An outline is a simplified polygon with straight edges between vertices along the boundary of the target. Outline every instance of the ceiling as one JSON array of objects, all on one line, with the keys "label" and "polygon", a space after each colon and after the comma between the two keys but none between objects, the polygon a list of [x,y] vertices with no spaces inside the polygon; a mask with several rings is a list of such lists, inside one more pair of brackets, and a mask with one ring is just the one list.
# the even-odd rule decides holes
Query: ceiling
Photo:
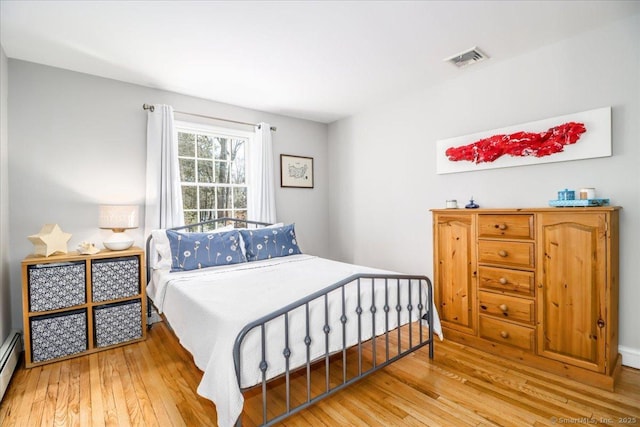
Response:
[{"label": "ceiling", "polygon": [[[383,103],[415,88],[429,86],[513,57],[640,12],[640,1],[258,1],[26,1],[0,0],[0,41],[8,57],[95,75],[259,110],[327,123],[365,110],[373,103]],[[442,60],[475,46],[483,50],[491,59],[468,67],[458,68]]]}]

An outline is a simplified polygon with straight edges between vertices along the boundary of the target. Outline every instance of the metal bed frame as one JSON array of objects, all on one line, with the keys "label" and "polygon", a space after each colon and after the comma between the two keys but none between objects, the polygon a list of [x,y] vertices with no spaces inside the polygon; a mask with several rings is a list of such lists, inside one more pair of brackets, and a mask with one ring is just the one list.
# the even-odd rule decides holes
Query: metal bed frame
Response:
[{"label": "metal bed frame", "polygon": [[[251,389],[259,388],[262,396],[262,426],[270,426],[292,415],[341,390],[355,382],[429,344],[429,358],[433,360],[433,313],[430,308],[433,297],[432,283],[427,276],[370,274],[355,274],[252,322],[244,327],[235,340],[233,353],[237,382],[243,393]],[[266,358],[266,325],[276,319],[282,319],[284,326],[284,341],[281,353],[285,363],[285,372],[278,377],[285,382],[284,409],[269,419],[268,394],[267,383],[275,379],[267,379],[266,372],[270,363]],[[290,366],[291,346],[289,331],[289,316],[293,311],[302,308],[305,313],[305,332],[306,362],[301,366]],[[330,325],[328,295],[333,292],[340,292],[342,308],[339,322],[342,326],[342,349],[332,354],[329,349],[329,336],[332,331]],[[311,344],[314,339],[310,326],[309,306],[314,302],[324,305],[324,324],[322,330],[325,352],[320,358],[312,359],[310,355]],[[261,362],[259,366],[241,367],[241,349],[247,335],[255,329],[259,329]],[[226,217],[185,226],[172,228],[171,230],[201,230],[231,223],[244,228],[269,226],[268,223]],[[303,372],[306,376],[306,396],[303,402],[292,407],[291,384],[292,373]],[[324,363],[325,367],[323,391],[313,394],[311,383],[311,368],[318,363]],[[243,388],[241,382],[243,369],[260,369],[262,381],[255,386]],[[377,289],[384,289],[384,304],[374,302],[370,307],[363,307],[361,301],[365,291]],[[356,316],[358,341],[354,346],[346,347],[346,324],[351,316]],[[357,306],[355,312],[346,311],[345,289],[350,286],[357,287]],[[347,352],[357,348],[357,375],[350,377],[347,373]],[[405,331],[403,326],[389,328],[389,317],[396,315],[399,326],[402,312],[406,309],[409,321]],[[363,338],[362,322],[365,316],[371,316],[371,338]],[[376,312],[384,310],[384,332],[376,335]],[[341,380],[332,386],[330,378],[331,367],[337,365],[341,372]],[[398,303],[393,307],[389,302],[390,292],[395,292]],[[411,289],[418,285],[418,301],[412,301]],[[365,355],[364,345],[371,348],[370,358]],[[146,241],[146,251],[150,251],[151,235]],[[242,427],[242,413],[236,422],[236,427]],[[409,285],[403,288],[399,284],[404,281]],[[372,366],[364,370],[365,361]],[[379,345],[384,355],[378,353]],[[391,342],[392,333],[396,343]],[[404,289],[407,295],[402,298]],[[405,345],[403,349],[403,333]]]}]

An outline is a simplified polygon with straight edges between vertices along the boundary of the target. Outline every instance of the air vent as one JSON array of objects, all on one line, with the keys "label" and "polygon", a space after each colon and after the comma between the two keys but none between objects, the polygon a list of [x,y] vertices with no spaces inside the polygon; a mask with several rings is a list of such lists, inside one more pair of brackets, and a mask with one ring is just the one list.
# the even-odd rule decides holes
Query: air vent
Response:
[{"label": "air vent", "polygon": [[455,55],[444,60],[450,62],[460,68],[475,63],[482,61],[489,58],[488,56],[481,51],[476,47],[470,49]]}]

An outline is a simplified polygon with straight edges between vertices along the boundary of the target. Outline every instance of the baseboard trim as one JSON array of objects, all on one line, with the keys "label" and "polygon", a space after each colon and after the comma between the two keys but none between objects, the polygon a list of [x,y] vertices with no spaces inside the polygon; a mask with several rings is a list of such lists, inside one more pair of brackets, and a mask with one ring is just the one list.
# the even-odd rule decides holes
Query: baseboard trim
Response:
[{"label": "baseboard trim", "polygon": [[11,378],[18,363],[19,358],[22,351],[22,344],[20,332],[13,330],[0,347],[0,401],[5,393],[9,385]]},{"label": "baseboard trim", "polygon": [[619,346],[618,349],[619,352],[622,356],[622,363],[624,366],[631,367],[636,369],[640,369],[640,350],[623,346]]}]

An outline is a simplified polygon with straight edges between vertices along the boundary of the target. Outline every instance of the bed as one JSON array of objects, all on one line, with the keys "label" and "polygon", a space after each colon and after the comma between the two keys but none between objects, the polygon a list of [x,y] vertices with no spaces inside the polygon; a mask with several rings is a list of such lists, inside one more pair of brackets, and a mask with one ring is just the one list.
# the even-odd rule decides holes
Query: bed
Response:
[{"label": "bed", "polygon": [[215,402],[219,427],[241,426],[245,395],[258,396],[260,410],[253,408],[252,422],[261,425],[271,425],[391,363],[427,345],[432,359],[434,333],[441,335],[440,323],[434,306],[431,282],[424,276],[413,276],[333,261],[302,253],[297,245],[294,226],[225,218],[178,228],[154,231],[147,241],[148,267],[148,296],[185,348],[192,354],[197,367],[204,372],[197,393]]}]

